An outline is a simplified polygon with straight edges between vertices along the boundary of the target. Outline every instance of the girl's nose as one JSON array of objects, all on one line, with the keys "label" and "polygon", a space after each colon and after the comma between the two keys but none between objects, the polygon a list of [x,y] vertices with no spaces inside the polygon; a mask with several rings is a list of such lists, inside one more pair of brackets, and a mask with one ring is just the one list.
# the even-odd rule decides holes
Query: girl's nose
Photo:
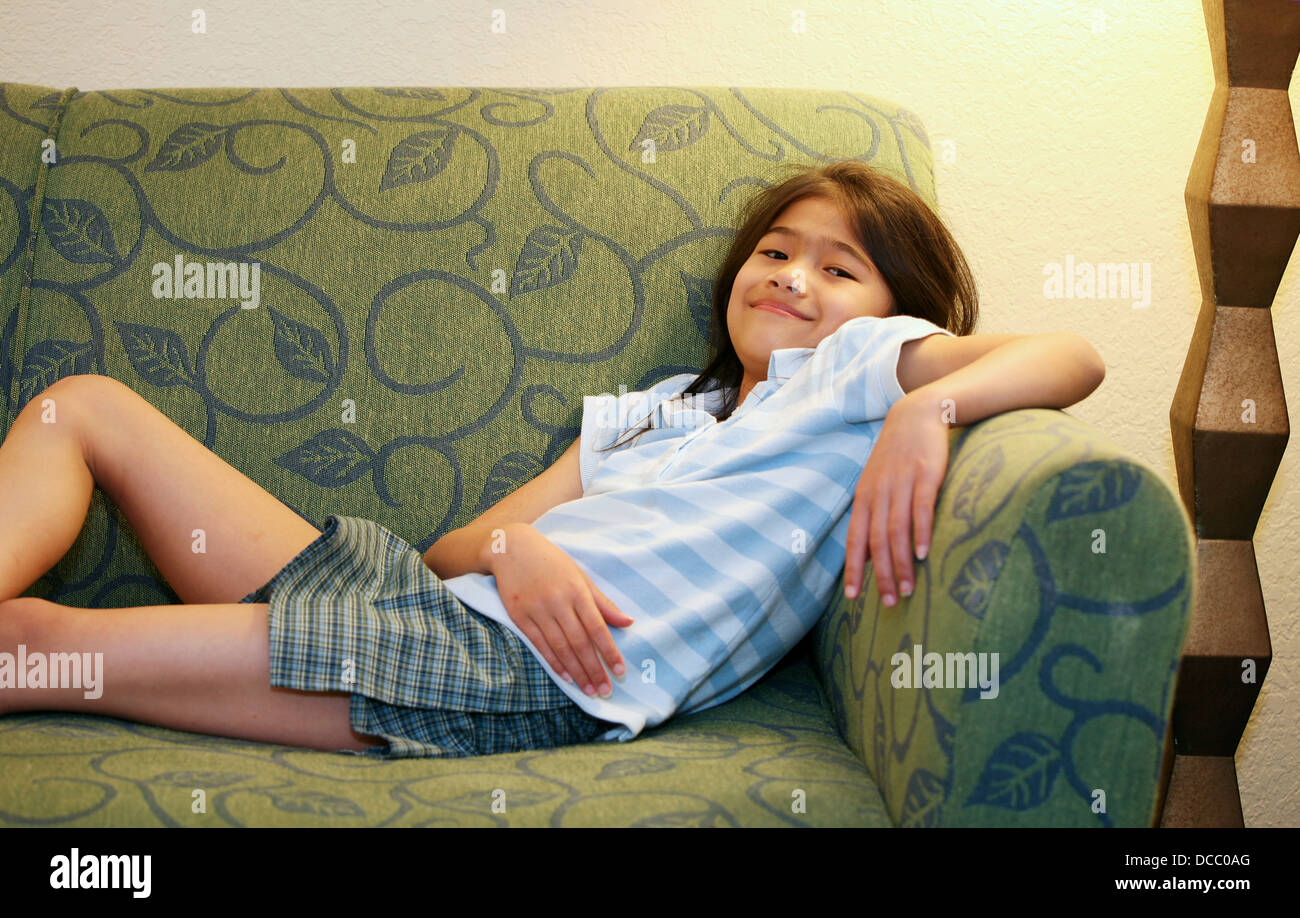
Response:
[{"label": "girl's nose", "polygon": [[802,293],[806,285],[805,276],[800,268],[783,266],[773,271],[770,279],[779,286],[787,289],[794,293]]}]

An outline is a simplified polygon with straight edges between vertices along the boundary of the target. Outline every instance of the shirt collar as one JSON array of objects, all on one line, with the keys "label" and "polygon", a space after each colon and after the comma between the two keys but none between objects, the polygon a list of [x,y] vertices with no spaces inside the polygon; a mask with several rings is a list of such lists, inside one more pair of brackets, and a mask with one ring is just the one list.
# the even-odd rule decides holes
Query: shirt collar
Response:
[{"label": "shirt collar", "polygon": [[815,348],[803,347],[773,349],[770,353],[767,378],[756,383],[744,402],[737,406],[737,411],[747,410],[750,405],[761,402],[786,383],[802,366],[814,352]]},{"label": "shirt collar", "polygon": [[806,347],[774,348],[770,354],[767,376],[768,380],[778,385],[782,384],[796,373],[803,364],[814,352],[814,348]]},{"label": "shirt collar", "polygon": [[[768,394],[781,386],[798,371],[814,352],[814,348],[806,347],[774,348],[770,353],[767,378],[756,384],[757,396],[752,401],[756,403],[766,398]],[[720,409],[722,394],[721,389],[713,389],[695,395],[697,408],[703,409],[704,414],[711,417]]]}]

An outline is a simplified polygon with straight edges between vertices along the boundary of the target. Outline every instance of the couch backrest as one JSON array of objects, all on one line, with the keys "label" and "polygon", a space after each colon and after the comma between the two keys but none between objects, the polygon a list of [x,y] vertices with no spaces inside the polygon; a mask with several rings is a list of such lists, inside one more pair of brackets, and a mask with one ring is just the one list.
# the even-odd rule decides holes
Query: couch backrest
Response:
[{"label": "couch backrest", "polygon": [[[541,89],[433,88],[216,89],[68,91],[1,83],[0,156],[3,345],[0,349],[1,433],[26,403],[63,375],[98,372],[123,381],[217,453],[319,527],[329,512],[373,518],[422,550],[547,467],[576,437],[586,394],[634,390],[705,364],[711,285],[744,201],[785,162],[854,156],[897,176],[934,204],[933,160],[919,119],[893,104],[853,91],[702,87]],[[162,600],[136,576],[154,570],[135,542],[104,544],[121,535],[91,508],[86,531],[39,594],[78,580],[71,604],[117,606]],[[202,284],[165,289],[178,263],[216,282],[221,264],[241,265],[258,302]],[[41,142],[50,133],[56,141],[56,161],[41,163]]]},{"label": "couch backrest", "polygon": [[21,358],[20,298],[25,295],[32,257],[32,246],[37,237],[30,226],[31,203],[40,193],[38,182],[43,182],[48,172],[42,168],[41,158],[44,141],[55,133],[55,121],[61,111],[59,91],[46,87],[0,82],[0,254],[0,360],[0,441],[8,430],[15,400],[17,363]]}]

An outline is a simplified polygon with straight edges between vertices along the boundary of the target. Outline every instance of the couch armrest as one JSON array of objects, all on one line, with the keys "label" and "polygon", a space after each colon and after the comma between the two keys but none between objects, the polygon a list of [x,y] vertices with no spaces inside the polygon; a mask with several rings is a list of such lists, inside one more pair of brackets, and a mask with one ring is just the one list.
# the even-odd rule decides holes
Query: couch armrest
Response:
[{"label": "couch armrest", "polygon": [[[1195,589],[1195,535],[1176,493],[1152,469],[1079,420],[1057,410],[1023,408],[951,431],[948,472],[939,493],[930,555],[916,566],[916,591],[891,609],[883,605],[870,575],[858,600],[844,600],[842,578],[835,599],[812,633],[812,659],[841,735],[874,775],[895,825],[1153,826],[1163,747]],[[973,654],[998,692],[987,697],[947,666],[948,654]],[[943,680],[912,687],[914,645],[921,645],[922,668]],[[927,653],[941,654],[942,670],[928,664]]]}]

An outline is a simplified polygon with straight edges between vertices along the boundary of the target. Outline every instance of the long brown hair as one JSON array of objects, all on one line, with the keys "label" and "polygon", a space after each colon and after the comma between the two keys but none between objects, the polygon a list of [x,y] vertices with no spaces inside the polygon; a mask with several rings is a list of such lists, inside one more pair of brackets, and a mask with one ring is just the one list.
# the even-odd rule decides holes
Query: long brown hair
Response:
[{"label": "long brown hair", "polygon": [[[677,397],[723,388],[717,421],[725,421],[736,408],[745,370],[732,344],[726,320],[734,279],[763,236],[784,209],[802,198],[820,196],[839,206],[891,292],[897,314],[921,317],[957,335],[971,335],[978,319],[978,295],[968,264],[948,229],[926,201],[903,182],[857,159],[844,159],[814,166],[788,162],[785,168],[799,171],[750,197],[742,211],[741,222],[714,282],[710,328],[710,360],[698,376]],[[649,423],[635,432],[633,439],[652,427]],[[617,448],[621,441],[597,451]]]}]

